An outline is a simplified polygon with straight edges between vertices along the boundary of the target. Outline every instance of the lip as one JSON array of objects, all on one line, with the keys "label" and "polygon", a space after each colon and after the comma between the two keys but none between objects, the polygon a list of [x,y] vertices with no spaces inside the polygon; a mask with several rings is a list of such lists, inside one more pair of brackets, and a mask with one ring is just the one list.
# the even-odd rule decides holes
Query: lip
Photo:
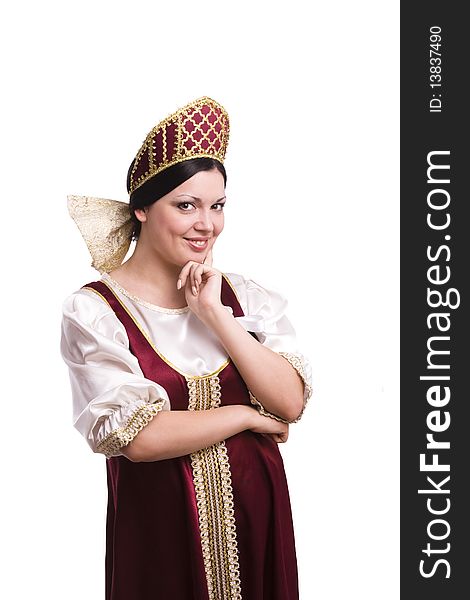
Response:
[{"label": "lip", "polygon": [[[201,252],[207,249],[208,245],[208,242],[209,238],[197,237],[193,237],[195,238],[184,238],[186,242],[187,242],[191,249],[197,252]],[[204,242],[204,244],[200,245],[193,243],[197,241]]]}]

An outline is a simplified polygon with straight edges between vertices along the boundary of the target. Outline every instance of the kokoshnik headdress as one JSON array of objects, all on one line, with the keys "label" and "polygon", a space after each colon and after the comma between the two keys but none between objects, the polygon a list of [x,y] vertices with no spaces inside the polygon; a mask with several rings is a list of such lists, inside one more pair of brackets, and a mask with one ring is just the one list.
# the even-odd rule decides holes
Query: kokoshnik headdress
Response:
[{"label": "kokoshnik headdress", "polygon": [[[129,193],[131,194],[165,169],[180,162],[194,158],[208,157],[216,159],[223,164],[229,137],[229,120],[227,112],[220,104],[208,97],[203,97],[188,104],[161,121],[149,132],[131,165],[129,181]],[[111,271],[121,265],[129,249],[133,228],[133,224],[128,203],[114,200],[84,196],[68,195],[68,211],[77,225],[86,243],[92,257],[92,266],[101,273]]]}]

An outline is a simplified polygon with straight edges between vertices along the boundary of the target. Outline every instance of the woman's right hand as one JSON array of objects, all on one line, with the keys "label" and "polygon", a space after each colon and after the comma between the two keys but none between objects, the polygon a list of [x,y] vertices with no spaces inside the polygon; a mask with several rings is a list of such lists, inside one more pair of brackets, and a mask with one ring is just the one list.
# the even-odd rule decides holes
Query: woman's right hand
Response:
[{"label": "woman's right hand", "polygon": [[249,407],[252,412],[250,425],[248,429],[256,433],[259,433],[267,435],[273,439],[277,443],[284,443],[287,441],[289,433],[289,425],[285,423],[276,420],[270,417],[262,415],[254,408]]}]

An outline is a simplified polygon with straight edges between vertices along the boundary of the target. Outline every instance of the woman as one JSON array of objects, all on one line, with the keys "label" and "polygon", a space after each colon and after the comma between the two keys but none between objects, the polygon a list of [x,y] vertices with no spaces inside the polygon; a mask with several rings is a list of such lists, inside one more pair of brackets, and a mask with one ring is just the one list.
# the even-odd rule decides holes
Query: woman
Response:
[{"label": "woman", "polygon": [[[185,106],[152,128],[127,173],[131,205],[98,199],[69,196],[69,209],[84,236],[102,278],[83,287],[64,302],[61,351],[70,371],[74,405],[74,425],[85,437],[93,451],[106,454],[108,493],[106,556],[106,600],[233,600],[289,600],[298,598],[297,569],[290,503],[282,460],[277,443],[287,441],[289,423],[299,419],[311,391],[306,359],[296,349],[294,331],[284,313],[286,303],[281,296],[238,274],[223,274],[212,266],[212,248],[223,229],[226,174],[223,165],[229,130],[228,115],[220,105],[206,96]],[[131,237],[137,240],[133,255],[122,265]]]}]

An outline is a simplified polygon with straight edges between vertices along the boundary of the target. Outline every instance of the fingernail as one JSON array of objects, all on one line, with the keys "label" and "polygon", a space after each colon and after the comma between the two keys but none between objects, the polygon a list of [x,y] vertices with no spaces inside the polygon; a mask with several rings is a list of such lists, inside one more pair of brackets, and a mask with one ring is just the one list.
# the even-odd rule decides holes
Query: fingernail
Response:
[{"label": "fingernail", "polygon": [[177,289],[180,289],[182,285],[181,279],[178,279],[177,282]]},{"label": "fingernail", "polygon": [[192,289],[193,295],[197,295],[197,290],[195,286],[192,286]]}]

